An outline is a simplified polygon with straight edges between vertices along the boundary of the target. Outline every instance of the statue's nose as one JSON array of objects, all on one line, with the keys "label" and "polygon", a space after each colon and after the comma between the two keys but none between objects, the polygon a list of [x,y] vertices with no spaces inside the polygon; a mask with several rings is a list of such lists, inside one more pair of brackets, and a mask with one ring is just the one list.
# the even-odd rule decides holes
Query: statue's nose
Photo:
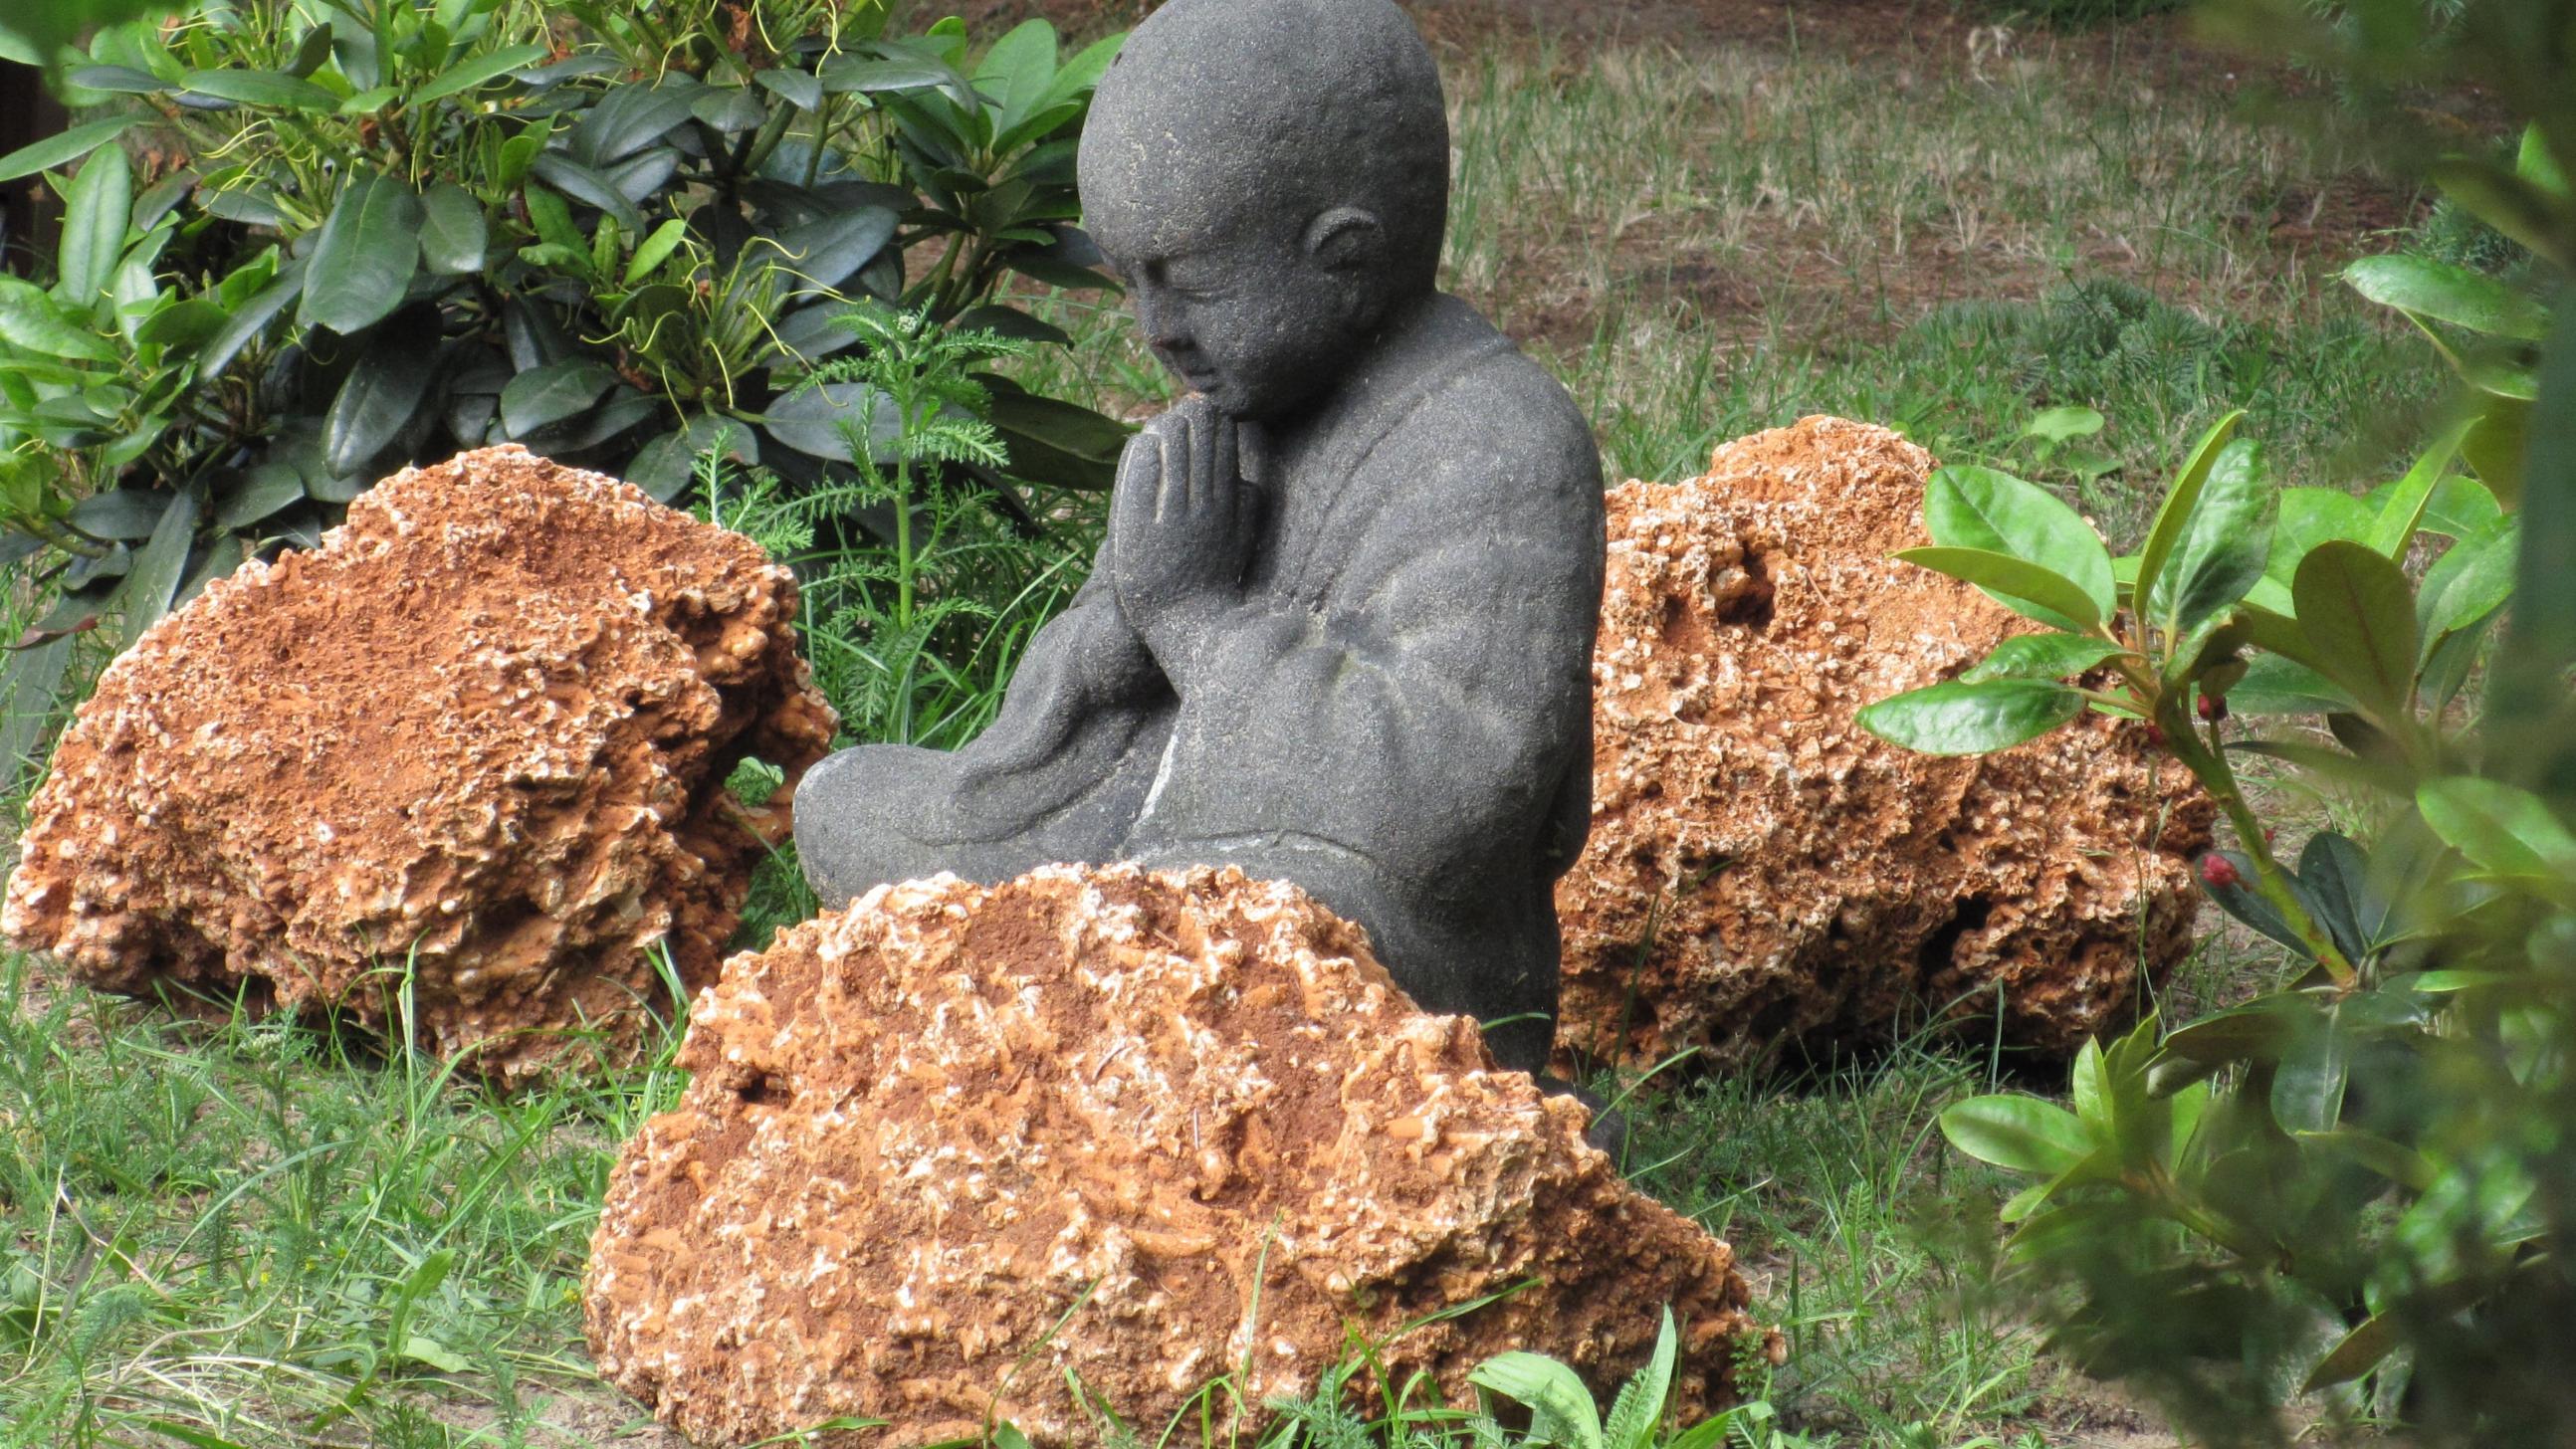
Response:
[{"label": "statue's nose", "polygon": [[1157,351],[1168,355],[1187,350],[1190,345],[1190,337],[1183,323],[1181,312],[1156,289],[1139,287],[1135,293],[1139,325],[1149,345]]}]

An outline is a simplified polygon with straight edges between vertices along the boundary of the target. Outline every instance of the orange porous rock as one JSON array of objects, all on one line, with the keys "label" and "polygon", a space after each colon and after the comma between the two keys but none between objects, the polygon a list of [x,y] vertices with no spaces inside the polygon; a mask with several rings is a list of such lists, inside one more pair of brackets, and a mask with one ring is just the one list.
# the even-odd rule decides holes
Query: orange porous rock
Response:
[{"label": "orange porous rock", "polygon": [[1931,457],[1884,428],[1814,417],[1718,447],[1705,477],[1673,485],[1630,481],[1610,491],[1607,584],[1594,668],[1594,816],[1587,848],[1556,891],[1566,937],[1560,1056],[1645,1063],[1689,1047],[1717,1065],[1742,1065],[1770,1050],[1884,1042],[1944,1010],[2001,1024],[2008,1042],[2060,1054],[2132,1013],[2143,977],[2158,978],[2188,951],[2195,904],[2189,858],[2207,845],[2215,809],[2177,764],[2159,764],[2144,726],[2094,715],[1987,758],[1933,758],[1875,739],[1853,719],[1861,705],[1956,676],[2006,637],[2035,627],[1966,586],[1888,556],[1929,542],[1920,517]]},{"label": "orange porous rock", "polygon": [[1493,1064],[1472,1019],[1421,1014],[1391,983],[1359,932],[1286,883],[1252,881],[1233,868],[1164,872],[1051,865],[992,889],[944,877],[874,889],[846,910],[784,932],[767,952],[737,956],[697,1003],[679,1061],[694,1077],[678,1108],[649,1121],[613,1169],[585,1290],[588,1333],[601,1371],[697,1442],[739,1445],[847,1414],[889,1419],[885,1443],[923,1443],[1007,1421],[1044,1443],[1082,1438],[1091,1423],[1066,1378],[1134,1424],[1157,1426],[1222,1375],[1215,1413],[1309,1392],[1356,1332],[1379,1338],[1430,1313],[1519,1287],[1501,1300],[1394,1337],[1383,1360],[1400,1382],[1422,1369],[1455,1397],[1478,1361],[1512,1347],[1559,1355],[1605,1386],[1643,1362],[1668,1302],[1685,1339],[1676,1394],[1687,1421],[1729,1400],[1732,1354],[1754,1329],[1728,1247],[1622,1182],[1606,1157],[1583,1142],[1587,1110]]},{"label": "orange porous rock", "polygon": [[261,1009],[337,1008],[381,1026],[407,984],[416,1039],[503,1079],[537,1070],[577,1032],[613,1053],[633,1041],[643,1008],[664,996],[646,948],[665,944],[684,984],[712,979],[764,840],[784,826],[745,815],[723,784],[747,754],[797,774],[827,749],[835,722],[795,648],[795,581],[748,540],[653,503],[629,484],[549,463],[510,445],[399,473],[360,498],[318,548],[246,565],[152,628],[107,670],[62,740],[32,811],[0,926],[19,946],[49,952],[89,985],[140,994],[158,982],[247,996]]}]

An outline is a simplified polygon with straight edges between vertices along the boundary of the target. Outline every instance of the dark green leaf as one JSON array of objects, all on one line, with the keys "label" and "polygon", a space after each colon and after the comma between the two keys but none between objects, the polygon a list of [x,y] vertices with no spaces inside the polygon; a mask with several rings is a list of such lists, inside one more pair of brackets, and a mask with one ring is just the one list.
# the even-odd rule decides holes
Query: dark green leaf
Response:
[{"label": "dark green leaf", "polygon": [[279,72],[221,69],[190,71],[181,82],[181,90],[247,105],[319,112],[336,111],[342,98],[317,84]]},{"label": "dark green leaf", "polygon": [[[689,119],[703,88],[695,83],[667,80],[657,85],[625,85],[610,90],[572,132],[568,140],[574,158],[587,168],[606,168],[646,148]],[[566,191],[581,195],[574,187],[565,186]]]},{"label": "dark green leaf", "polygon": [[209,340],[197,358],[197,373],[200,379],[211,379],[221,374],[244,349],[264,334],[286,307],[300,297],[307,263],[304,258],[293,258],[282,267],[275,279],[235,310],[227,324]]},{"label": "dark green leaf", "polygon": [[434,306],[424,304],[401,314],[370,333],[325,416],[323,427],[325,465],[336,475],[365,474],[425,404],[437,362],[438,319]]},{"label": "dark green leaf", "polygon": [[68,518],[71,526],[93,539],[122,542],[139,543],[153,536],[174,495],[127,489],[117,489],[78,501]]},{"label": "dark green leaf", "polygon": [[819,75],[819,90],[832,93],[910,91],[951,84],[962,84],[962,80],[952,68],[930,61],[903,59],[871,59],[845,54],[826,63]]},{"label": "dark green leaf", "polygon": [[[2069,631],[2087,630],[2103,620],[2099,599],[2079,583],[2018,555],[1967,547],[1937,547],[1903,550],[1893,557],[1971,584],[1995,600],[2024,615]],[[2108,578],[2106,556],[2104,578]]]},{"label": "dark green leaf", "polygon": [[750,426],[717,413],[692,418],[685,428],[664,435],[646,444],[626,471],[626,478],[657,501],[668,503],[689,488],[698,456],[723,443],[726,458],[741,463],[758,462],[756,438]]},{"label": "dark green leaf", "polygon": [[[1945,548],[2001,553],[2067,581],[2091,604],[2089,608],[2024,594],[2017,596],[2060,616],[2043,620],[2066,627],[2088,625],[2110,616],[2117,603],[2110,558],[2097,533],[2069,506],[2037,485],[1992,469],[1963,465],[1936,469],[1925,486],[1925,518],[1935,543]],[[2010,592],[1990,587],[1989,593]]]},{"label": "dark green leaf", "polygon": [[988,330],[1004,337],[1056,346],[1069,346],[1073,343],[1069,334],[1021,309],[1001,304],[987,303],[966,310],[953,319],[951,327],[958,330]]},{"label": "dark green leaf", "polygon": [[2351,839],[2330,829],[2313,833],[2302,850],[2297,874],[2306,898],[2313,903],[2316,922],[2327,928],[2346,957],[2357,962],[2375,947],[2390,910],[2370,884],[2368,859]]},{"label": "dark green leaf", "polygon": [[130,649],[143,632],[163,616],[184,576],[202,503],[201,493],[194,487],[180,491],[164,510],[152,536],[137,554],[133,568],[118,588],[112,602],[122,613],[119,649]]},{"label": "dark green leaf", "polygon": [[995,97],[1000,105],[995,130],[1005,134],[1044,104],[1056,71],[1057,39],[1054,29],[1042,16],[1025,20],[993,42],[973,76],[978,89]]},{"label": "dark green leaf", "polygon": [[412,104],[418,106],[480,87],[511,71],[520,69],[543,59],[548,52],[542,47],[530,43],[502,49],[469,59],[442,73],[413,93]]},{"label": "dark green leaf", "polygon": [[574,199],[599,209],[616,219],[622,228],[630,232],[643,231],[643,216],[609,178],[559,152],[547,151],[538,155],[532,164],[532,175]]},{"label": "dark green leaf", "polygon": [[2351,693],[2364,707],[2392,717],[2404,713],[2412,696],[2417,656],[2417,627],[2411,590],[2399,565],[2365,544],[2334,540],[2314,550],[2301,562],[2292,586],[2300,627],[2312,647],[2319,670]]},{"label": "dark green leaf", "polygon": [[2379,304],[2487,334],[2535,341],[2545,336],[2549,320],[2547,310],[2490,277],[2459,266],[2419,256],[2394,254],[2357,259],[2344,270],[2344,280],[2367,298]]},{"label": "dark green leaf", "polygon": [[2210,461],[2197,501],[2177,534],[2161,575],[2151,590],[2156,617],[2170,638],[2183,638],[2236,605],[2263,574],[2277,501],[2260,445],[2250,439],[2233,439],[2222,446]]},{"label": "dark green leaf", "polygon": [[2332,1130],[2339,1120],[2348,1081],[2353,1041],[2342,1019],[2343,1007],[2337,1002],[2300,1022],[2278,1063],[2272,1083],[2270,1103],[2275,1121],[2286,1132],[2324,1132]]},{"label": "dark green leaf", "polygon": [[2309,953],[2309,948],[2290,923],[2271,902],[2255,889],[2256,871],[2252,860],[2241,852],[2219,851],[2213,853],[2228,861],[2234,868],[2235,881],[2225,885],[2212,884],[2203,876],[2203,887],[2212,900],[2231,916],[2303,957]]},{"label": "dark green leaf", "polygon": [[111,93],[138,94],[158,94],[171,88],[168,84],[147,72],[124,66],[110,65],[92,65],[72,69],[66,77],[73,86],[86,90]]},{"label": "dark green leaf", "polygon": [[814,363],[855,345],[859,339],[851,330],[838,324],[837,317],[848,309],[844,304],[827,300],[797,309],[780,318],[774,330],[775,343],[790,358],[801,363]]},{"label": "dark green leaf", "polygon": [[575,359],[545,365],[514,376],[500,394],[500,411],[505,431],[512,437],[521,439],[579,416],[597,405],[617,381],[615,370],[595,361]]},{"label": "dark green leaf", "polygon": [[245,472],[236,486],[219,496],[214,520],[217,528],[227,532],[241,530],[270,517],[305,498],[305,482],[299,471],[283,463],[272,462],[256,465]]},{"label": "dark green leaf", "polygon": [[1958,683],[1974,683],[1992,679],[2060,680],[2079,675],[2124,652],[2116,643],[2069,634],[2053,632],[2012,636],[2002,641],[1986,658],[1959,676]]},{"label": "dark green leaf", "polygon": [[49,736],[58,691],[76,645],[76,637],[66,634],[34,648],[0,655],[0,788],[14,788],[25,764],[42,764],[40,752]]},{"label": "dark green leaf", "polygon": [[801,389],[774,402],[762,422],[772,437],[788,447],[817,458],[843,462],[855,461],[843,427],[863,428],[871,453],[881,461],[891,461],[890,447],[902,430],[893,400],[862,383],[832,383]]},{"label": "dark green leaf", "polygon": [[482,206],[465,190],[451,181],[435,181],[422,198],[421,254],[430,272],[440,275],[471,275],[485,269],[489,227]]},{"label": "dark green leaf", "polygon": [[196,598],[210,582],[230,575],[247,556],[247,549],[241,537],[228,534],[210,540],[203,557],[173,597],[171,608],[180,610]]},{"label": "dark green leaf", "polygon": [[1986,1095],[1955,1103],[1940,1114],[1939,1125],[1954,1147],[1976,1159],[2011,1170],[2048,1176],[2065,1172],[2091,1153],[2096,1144],[2073,1113],[2037,1098],[2014,1095]]},{"label": "dark green leaf", "polygon": [[893,236],[898,219],[890,209],[863,207],[829,216],[783,233],[776,240],[781,253],[778,265],[804,284],[788,292],[790,298],[807,295],[811,290],[838,288],[877,254]]},{"label": "dark green leaf", "polygon": [[1004,433],[1031,439],[1087,462],[1114,464],[1121,455],[1134,430],[1122,422],[1076,404],[1030,393],[1002,379],[986,377],[991,392],[989,418]]},{"label": "dark green leaf", "polygon": [[[757,94],[746,85],[724,85],[705,87],[691,105],[691,116],[718,132],[730,136],[757,128],[766,118],[767,110]],[[762,72],[764,76],[780,72]]]},{"label": "dark green leaf", "polygon": [[766,69],[756,73],[756,81],[797,108],[810,111],[820,106],[823,92],[820,81],[813,74],[789,69]]},{"label": "dark green leaf", "polygon": [[128,115],[76,126],[0,157],[0,182],[13,181],[46,169],[63,166],[110,142],[144,118],[138,115]]},{"label": "dark green leaf", "polygon": [[304,324],[325,326],[345,336],[354,334],[382,319],[401,304],[420,260],[421,201],[400,181],[368,172],[353,177],[320,229],[310,258],[298,316]]},{"label": "dark green leaf", "polygon": [[122,256],[134,197],[132,164],[119,146],[95,151],[81,167],[69,191],[59,247],[57,293],[76,309],[85,309],[97,300]]},{"label": "dark green leaf", "polygon": [[1901,746],[1924,753],[1947,755],[1984,754],[2020,743],[2074,719],[2083,709],[2082,695],[2050,680],[1997,679],[1974,683],[1948,682],[1882,700],[1858,710],[1855,720],[1872,733]]}]

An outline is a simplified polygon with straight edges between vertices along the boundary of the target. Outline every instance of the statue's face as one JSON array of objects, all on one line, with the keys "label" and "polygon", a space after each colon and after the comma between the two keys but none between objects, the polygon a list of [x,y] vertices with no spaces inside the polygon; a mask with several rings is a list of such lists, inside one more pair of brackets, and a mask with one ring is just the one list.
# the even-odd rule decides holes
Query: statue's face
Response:
[{"label": "statue's face", "polygon": [[1379,313],[1374,279],[1352,268],[1331,266],[1308,250],[1304,233],[1308,218],[1288,210],[1214,218],[1199,226],[1132,225],[1153,211],[1094,201],[1087,219],[1095,240],[1120,273],[1144,337],[1170,372],[1225,412],[1240,418],[1273,419],[1290,416],[1318,398],[1347,368]]}]

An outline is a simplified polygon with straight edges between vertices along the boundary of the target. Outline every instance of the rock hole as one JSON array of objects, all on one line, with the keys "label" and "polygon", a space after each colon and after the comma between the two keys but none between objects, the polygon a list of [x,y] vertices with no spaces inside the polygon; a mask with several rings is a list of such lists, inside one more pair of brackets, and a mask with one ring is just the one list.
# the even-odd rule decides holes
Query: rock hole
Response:
[{"label": "rock hole", "polygon": [[1918,951],[1918,967],[1927,976],[1939,973],[1951,966],[1957,944],[1966,933],[1982,928],[1992,911],[1993,902],[1978,896],[1970,896],[1959,901],[1952,917],[1928,936]]},{"label": "rock hole", "polygon": [[1767,628],[1773,618],[1775,590],[1762,555],[1747,552],[1739,565],[1727,565],[1718,569],[1711,581],[1711,591],[1716,604],[1716,618],[1719,623],[1738,625],[1759,632]]},{"label": "rock hole", "polygon": [[751,1077],[735,1089],[740,1101],[746,1105],[765,1105],[771,1103],[774,1083],[772,1078],[765,1074],[759,1074]]}]

